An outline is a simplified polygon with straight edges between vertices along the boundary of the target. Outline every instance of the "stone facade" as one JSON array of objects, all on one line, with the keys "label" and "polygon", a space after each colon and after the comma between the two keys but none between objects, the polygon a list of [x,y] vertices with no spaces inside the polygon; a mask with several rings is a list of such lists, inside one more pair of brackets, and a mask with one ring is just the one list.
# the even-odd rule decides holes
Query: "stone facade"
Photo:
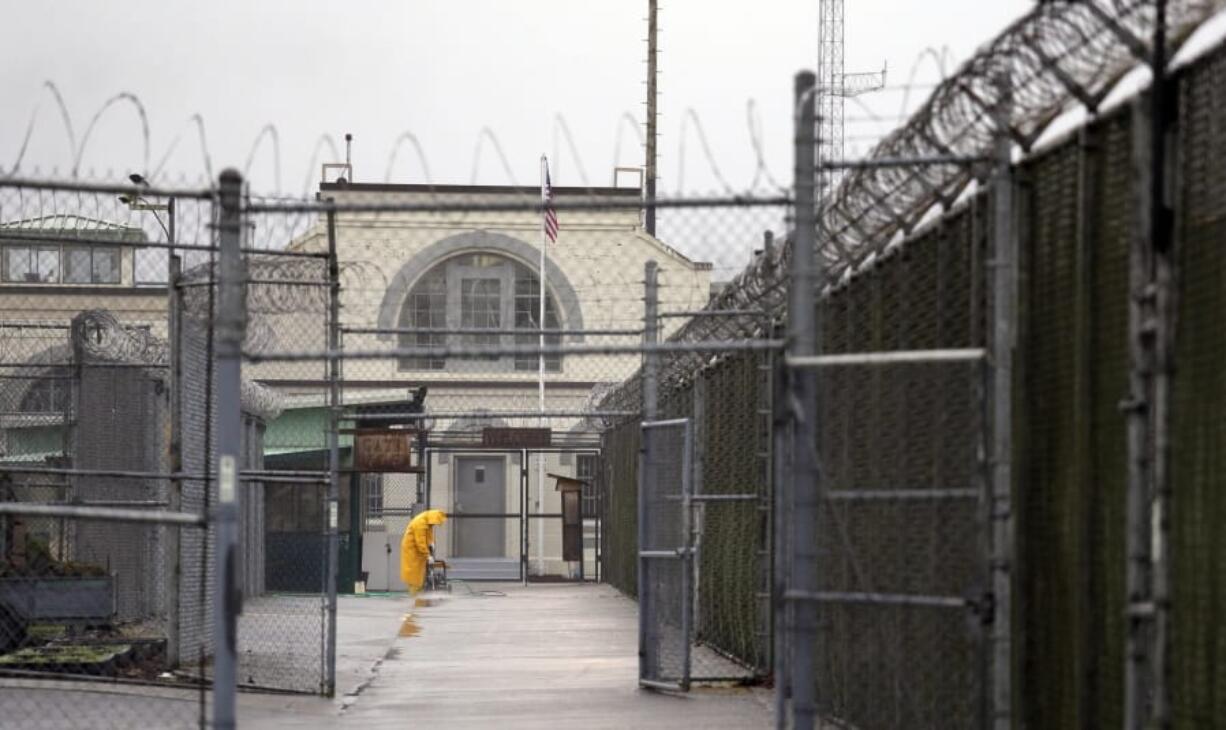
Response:
[{"label": "stone facade", "polygon": [[[540,199],[536,189],[395,185],[323,184],[318,197],[344,205],[403,205],[421,209],[410,212],[341,212],[336,215],[336,243],[342,270],[342,322],[345,327],[387,329],[405,326],[404,306],[415,286],[435,268],[465,256],[483,256],[494,262],[506,260],[536,275],[540,268],[541,218],[530,206]],[[553,189],[561,227],[557,242],[546,247],[545,282],[559,328],[566,330],[625,330],[642,328],[645,262],[655,260],[659,267],[661,311],[697,310],[708,302],[711,266],[690,260],[649,235],[642,229],[637,189]],[[421,364],[385,358],[344,363],[344,400],[347,404],[404,398],[405,388],[427,386],[427,413],[536,411],[539,407],[537,367],[515,368],[511,358],[496,361],[448,360],[432,368],[414,367]],[[568,356],[544,376],[547,411],[579,411],[591,405],[593,392],[629,377],[642,361],[639,354]],[[416,479],[390,476],[383,479],[383,517],[368,520],[363,563],[373,589],[399,589],[397,558],[399,539],[416,497]],[[549,519],[542,534],[531,524],[529,564],[535,573],[562,574],[569,568],[561,560],[560,521]],[[432,456],[429,506],[450,511],[456,510],[456,463],[466,455],[459,452]],[[559,513],[560,501],[551,478],[540,486],[538,457],[529,457],[528,512]],[[342,343],[346,352],[423,344],[404,334],[346,332]],[[502,463],[506,513],[520,513],[520,454],[494,454]],[[324,251],[328,247],[323,219],[292,245],[300,250]],[[562,343],[637,344],[640,336],[565,335]],[[440,416],[431,423],[438,435],[481,427],[468,420]],[[508,519],[503,556],[519,559],[519,520]],[[575,459],[557,453],[545,457],[545,472],[573,474]],[[455,547],[453,522],[438,532],[439,549],[446,556]],[[560,418],[549,422],[556,434],[581,426],[581,418]],[[603,201],[615,207],[567,209],[568,201]],[[537,337],[498,336],[502,344],[535,344]],[[507,418],[496,425],[537,426],[536,418]],[[304,396],[310,384],[286,379],[282,386]],[[514,313],[504,304],[500,323],[504,328],[514,321]],[[664,319],[664,336],[681,321]],[[464,344],[460,336],[450,336],[447,344]],[[456,323],[454,311],[445,320],[449,327]]]}]

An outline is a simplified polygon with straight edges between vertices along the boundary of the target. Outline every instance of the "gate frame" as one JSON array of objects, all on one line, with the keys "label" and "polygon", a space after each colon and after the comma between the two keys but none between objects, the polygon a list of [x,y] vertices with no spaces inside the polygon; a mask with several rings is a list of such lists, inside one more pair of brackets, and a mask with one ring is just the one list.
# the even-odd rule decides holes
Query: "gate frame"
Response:
[{"label": "gate frame", "polygon": [[[654,421],[642,421],[640,425],[641,441],[638,476],[637,521],[638,529],[637,571],[639,615],[639,671],[638,682],[640,686],[655,689],[689,691],[691,682],[692,644],[692,623],[693,593],[692,587],[693,559],[691,520],[692,503],[691,499],[693,455],[693,421],[688,417]],[[676,683],[644,678],[645,660],[648,644],[648,611],[644,610],[644,605],[651,606],[646,584],[644,568],[649,560],[680,560],[682,580],[681,631],[684,645],[681,676]],[[684,428],[684,443],[682,459],[681,508],[681,545],[672,551],[642,549],[646,539],[646,520],[647,466],[650,462],[648,433],[655,429],[678,427]]]},{"label": "gate frame", "polygon": [[[603,461],[603,451],[600,445],[566,447],[530,448],[483,447],[478,444],[466,445],[455,443],[432,444],[427,441],[424,451],[425,480],[426,484],[424,509],[433,509],[430,487],[432,475],[432,458],[434,454],[450,454],[454,456],[479,456],[483,454],[510,455],[520,455],[520,463],[518,471],[519,487],[519,511],[489,514],[474,513],[466,516],[473,518],[502,518],[506,520],[519,519],[520,523],[519,582],[525,587],[529,582],[527,563],[531,545],[529,525],[533,519],[562,519],[562,513],[530,512],[528,506],[528,459],[533,455],[550,453],[584,455],[591,454]],[[595,518],[597,534],[603,529],[603,513],[599,512]],[[568,580],[563,582],[583,583],[587,581],[581,566],[580,578]],[[395,515],[404,511],[394,509],[382,513]],[[599,576],[599,548],[597,547],[596,570]],[[449,513],[449,519],[456,518]]]}]

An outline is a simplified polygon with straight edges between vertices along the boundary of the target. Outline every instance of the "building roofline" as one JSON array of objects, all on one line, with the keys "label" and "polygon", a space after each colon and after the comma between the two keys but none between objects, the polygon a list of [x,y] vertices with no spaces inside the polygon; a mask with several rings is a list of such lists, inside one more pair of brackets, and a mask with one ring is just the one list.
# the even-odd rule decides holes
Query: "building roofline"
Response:
[{"label": "building roofline", "polygon": [[[441,389],[479,389],[536,390],[539,386],[538,380],[495,378],[478,380],[417,378],[407,375],[404,379],[349,379],[341,381],[343,386],[348,388],[382,390],[404,388],[425,387],[441,397],[437,392]],[[290,379],[264,378],[256,376],[255,380],[262,385],[273,388],[295,387],[299,388],[316,387],[326,389],[330,383],[323,379]],[[559,381],[547,380],[548,387],[557,389],[586,391],[598,385],[601,381]]]},{"label": "building roofline", "polygon": [[0,232],[51,237],[64,237],[68,234],[79,234],[84,233],[94,236],[138,237],[144,241],[145,233],[141,227],[118,222],[72,214],[54,214],[50,215],[4,221],[0,222]]},{"label": "building roofline", "polygon": [[168,288],[163,284],[118,284],[106,285],[23,282],[0,283],[0,295],[16,294],[31,295],[35,294],[61,296],[122,296],[126,297],[137,296],[166,297]]},{"label": "building roofline", "polygon": [[[541,188],[531,186],[424,184],[324,182],[319,185],[319,192],[397,193],[472,194],[508,195],[526,195],[539,196]],[[575,195],[609,197],[641,197],[641,189],[622,187],[563,187],[555,186],[550,188],[555,196],[564,195],[568,196]]]}]

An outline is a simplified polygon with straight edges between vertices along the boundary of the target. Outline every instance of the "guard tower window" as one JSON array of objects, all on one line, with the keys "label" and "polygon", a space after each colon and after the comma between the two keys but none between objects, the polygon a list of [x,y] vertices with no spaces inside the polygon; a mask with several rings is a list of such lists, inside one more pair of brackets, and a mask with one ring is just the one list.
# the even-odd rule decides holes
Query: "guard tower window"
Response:
[{"label": "guard tower window", "polygon": [[63,413],[67,405],[70,391],[70,384],[67,379],[45,378],[36,381],[30,386],[22,398],[19,411],[26,413]]},{"label": "guard tower window", "polygon": [[5,282],[22,283],[111,284],[120,284],[120,252],[118,247],[105,246],[41,245],[36,246],[7,244],[3,246],[0,258],[0,276]]}]

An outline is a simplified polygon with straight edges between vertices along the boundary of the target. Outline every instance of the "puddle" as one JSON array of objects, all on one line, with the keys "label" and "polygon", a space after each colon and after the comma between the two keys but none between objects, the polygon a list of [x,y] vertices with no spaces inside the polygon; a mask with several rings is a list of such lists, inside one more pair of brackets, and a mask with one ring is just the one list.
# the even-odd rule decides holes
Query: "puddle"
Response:
[{"label": "puddle", "polygon": [[399,637],[412,637],[420,634],[420,628],[415,621],[412,614],[406,614],[403,619],[401,626],[398,633]]},{"label": "puddle", "polygon": [[414,608],[422,608],[435,606],[438,603],[438,599],[422,598],[415,598]]}]

